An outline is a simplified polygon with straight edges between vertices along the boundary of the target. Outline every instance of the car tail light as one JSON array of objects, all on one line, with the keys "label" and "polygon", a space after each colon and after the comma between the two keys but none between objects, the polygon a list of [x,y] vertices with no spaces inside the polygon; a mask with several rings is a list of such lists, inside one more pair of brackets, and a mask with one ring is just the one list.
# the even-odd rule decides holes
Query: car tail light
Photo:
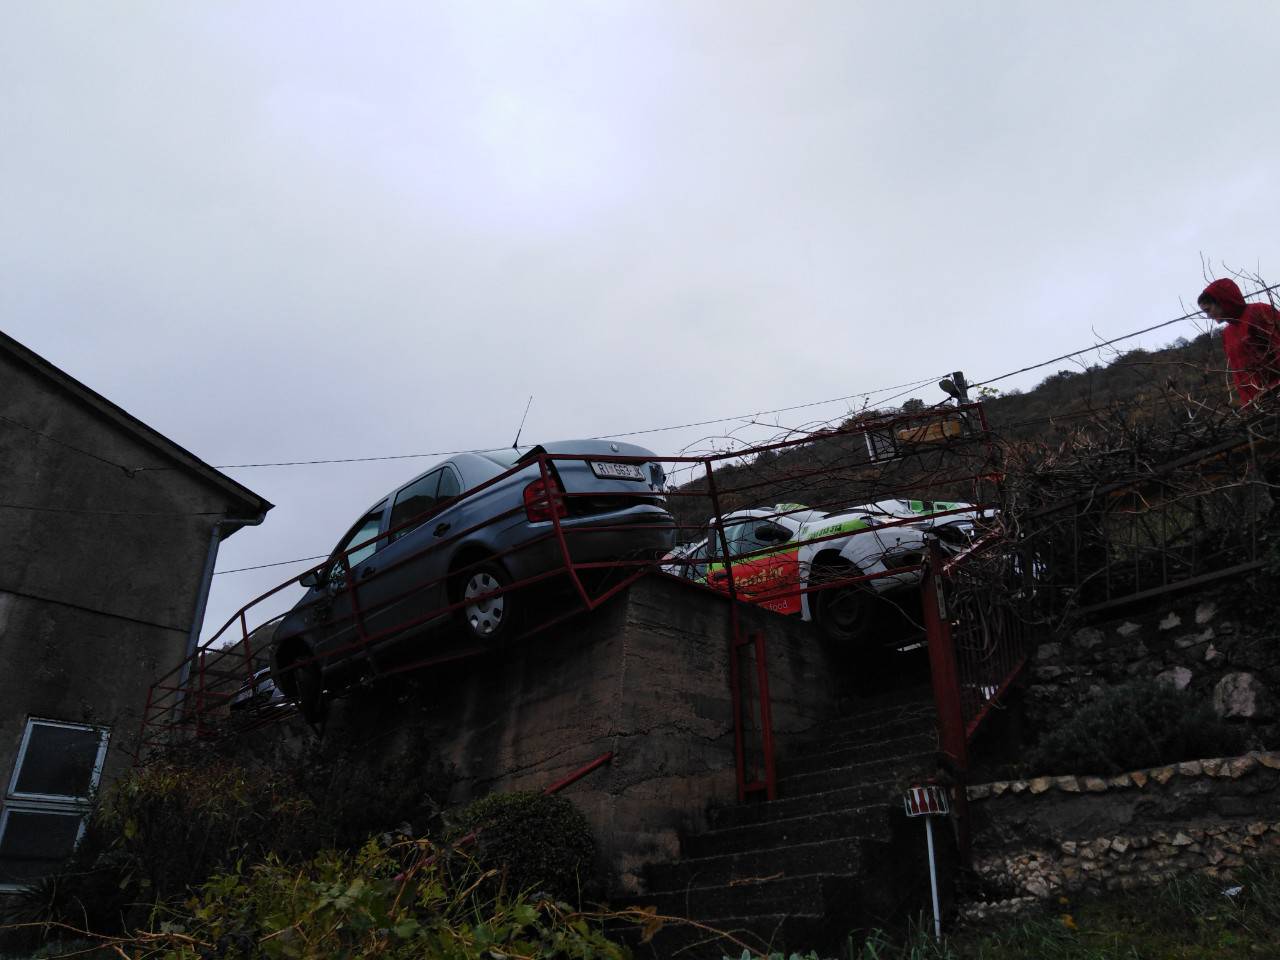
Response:
[{"label": "car tail light", "polygon": [[567,509],[559,483],[553,477],[549,484],[540,478],[531,482],[524,488],[523,497],[527,517],[530,522],[551,521],[553,509],[557,517],[567,516]]}]

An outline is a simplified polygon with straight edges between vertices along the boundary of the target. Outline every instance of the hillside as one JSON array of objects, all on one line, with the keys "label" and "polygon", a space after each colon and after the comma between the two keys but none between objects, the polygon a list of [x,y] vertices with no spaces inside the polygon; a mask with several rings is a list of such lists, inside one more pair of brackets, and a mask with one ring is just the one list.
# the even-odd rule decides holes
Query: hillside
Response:
[{"label": "hillside", "polygon": [[[1220,337],[1205,333],[1190,341],[1183,339],[1156,351],[1130,350],[1109,363],[1060,369],[1026,392],[978,390],[1002,464],[1006,467],[1032,471],[1048,460],[1059,462],[1077,452],[1101,460],[1137,445],[1176,448],[1183,442],[1196,442],[1230,416],[1230,398]],[[781,502],[799,502],[826,509],[896,496],[924,499],[983,499],[969,478],[991,467],[992,449],[972,442],[955,441],[890,462],[873,463],[863,434],[851,433],[779,451],[765,452],[717,467],[716,483],[723,512]],[[714,511],[704,475],[672,490],[671,508],[684,526],[677,539],[692,540]],[[897,410],[869,410],[831,425],[836,432],[895,415]],[[929,394],[905,401],[902,412],[924,411],[935,398]]]}]

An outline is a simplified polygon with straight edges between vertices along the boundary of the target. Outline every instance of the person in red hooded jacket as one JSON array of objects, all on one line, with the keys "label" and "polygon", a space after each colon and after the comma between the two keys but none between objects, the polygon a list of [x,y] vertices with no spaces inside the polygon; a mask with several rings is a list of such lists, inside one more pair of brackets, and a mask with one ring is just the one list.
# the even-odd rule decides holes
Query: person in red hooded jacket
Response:
[{"label": "person in red hooded jacket", "polygon": [[1280,312],[1266,303],[1247,304],[1237,284],[1229,279],[1219,279],[1210,283],[1199,296],[1198,305],[1212,320],[1224,323],[1223,341],[1229,369],[1241,403],[1246,404],[1280,384]]}]

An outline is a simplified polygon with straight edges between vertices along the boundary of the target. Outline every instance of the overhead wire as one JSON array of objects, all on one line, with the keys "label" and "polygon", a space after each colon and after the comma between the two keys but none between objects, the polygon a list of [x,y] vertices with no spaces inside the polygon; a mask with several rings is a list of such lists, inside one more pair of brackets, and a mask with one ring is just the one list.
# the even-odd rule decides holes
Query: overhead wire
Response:
[{"label": "overhead wire", "polygon": [[[909,394],[920,387],[941,378],[946,373],[869,391],[862,391],[842,396],[742,414],[583,438],[591,440],[603,440],[642,436],[744,420],[860,399],[867,401],[882,394],[902,391],[877,402],[887,404]],[[985,386],[1091,352],[1182,322],[1203,316],[1203,311],[1196,310],[1174,318],[1095,343],[1083,348],[972,383],[972,389]],[[219,469],[241,469],[265,467],[300,466],[415,459],[471,453],[481,454],[501,450],[507,447],[489,447],[407,454],[214,465]],[[1247,292],[1245,297],[1254,297],[1280,289],[1280,283]],[[138,469],[167,469],[142,467]]]},{"label": "overhead wire", "polygon": [[[1175,318],[1097,343],[1090,346],[974,383],[969,386],[976,388],[991,384],[1019,374],[1036,370],[1069,359],[1178,323],[1204,316],[1203,311],[1197,310]],[[1246,293],[1246,297],[1268,294],[1280,288],[1280,284],[1274,284]]]},{"label": "overhead wire", "polygon": [[[754,422],[754,418],[861,399],[866,403],[873,397],[896,391],[902,391],[879,402],[885,405],[945,375],[940,374],[869,391],[862,391],[842,396],[742,414],[590,437],[584,439],[601,440],[649,435],[737,421]],[[969,384],[975,388],[985,386],[1097,350],[1182,322],[1203,316],[1203,311],[1197,310],[1183,315],[995,376]],[[328,464],[401,460],[474,453],[480,454],[507,449],[503,446],[407,454],[215,465],[215,469],[241,469],[259,467],[322,465]],[[118,516],[167,518],[206,516],[214,513],[163,514],[46,507],[5,503],[0,503],[0,508],[47,512]],[[4,415],[0,419],[73,451],[131,474],[139,471],[172,469],[164,466],[130,468],[82,449]],[[235,573],[324,559],[323,555],[218,571],[214,575]],[[1280,289],[1280,283],[1252,290],[1244,296],[1254,297]]]},{"label": "overhead wire", "polygon": [[[608,434],[582,438],[588,440],[607,440],[648,435],[741,420],[749,418],[792,411],[860,399],[864,400],[904,388],[910,392],[946,374],[940,374],[913,381],[837,397],[748,413],[705,420]],[[301,466],[417,459],[465,454],[481,454],[510,449],[506,446],[488,447],[389,455],[311,459],[303,460],[212,465],[217,469],[242,469],[268,467]],[[136,468],[140,471],[172,469],[165,466]]]},{"label": "overhead wire", "polygon": [[[866,402],[874,397],[897,390],[903,391],[878,402],[890,403],[945,375],[938,374],[912,381],[868,391],[860,391],[842,396],[737,415],[635,430],[584,438],[592,440],[603,440],[642,436],[725,423],[861,399]],[[285,461],[270,461],[213,465],[215,469],[240,469],[388,461],[459,455],[469,453],[482,454],[508,449],[502,446],[387,455],[322,458]],[[1197,310],[1180,316],[992,377],[971,383],[970,387],[981,387],[1088,353],[1181,322],[1202,316],[1202,311]],[[1,414],[0,419],[127,473],[175,469],[167,465],[129,467],[91,453]],[[1245,293],[1245,297],[1253,297],[1280,289],[1279,283]]]},{"label": "overhead wire", "polygon": [[224,570],[215,571],[214,575],[228,574],[249,571],[313,561],[327,559],[328,555],[321,555],[308,557],[243,567]]},{"label": "overhead wire", "polygon": [[4,415],[0,414],[0,420],[27,431],[64,448],[101,463],[121,470],[127,475],[131,476],[138,468],[131,468],[62,440],[27,424]]},{"label": "overhead wire", "polygon": [[[1055,414],[1012,421],[1001,426],[1007,430],[1048,423],[1069,421],[1088,418],[1105,410],[1090,404],[1083,408]],[[326,559],[328,555],[321,555],[219,571],[214,575],[235,573]],[[918,381],[908,389],[889,400],[904,396],[930,380]],[[757,426],[768,427],[773,425],[761,423],[753,423]],[[1137,406],[1145,406],[1151,404],[1140,404]]]}]

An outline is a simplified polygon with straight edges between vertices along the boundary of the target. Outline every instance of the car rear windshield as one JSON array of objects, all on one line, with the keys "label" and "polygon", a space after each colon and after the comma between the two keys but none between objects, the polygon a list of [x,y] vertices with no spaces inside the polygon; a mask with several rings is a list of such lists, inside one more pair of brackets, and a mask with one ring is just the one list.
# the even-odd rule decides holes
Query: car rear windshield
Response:
[{"label": "car rear windshield", "polygon": [[520,451],[514,449],[504,450],[488,451],[479,455],[506,469],[508,469],[516,465],[521,456]]}]

